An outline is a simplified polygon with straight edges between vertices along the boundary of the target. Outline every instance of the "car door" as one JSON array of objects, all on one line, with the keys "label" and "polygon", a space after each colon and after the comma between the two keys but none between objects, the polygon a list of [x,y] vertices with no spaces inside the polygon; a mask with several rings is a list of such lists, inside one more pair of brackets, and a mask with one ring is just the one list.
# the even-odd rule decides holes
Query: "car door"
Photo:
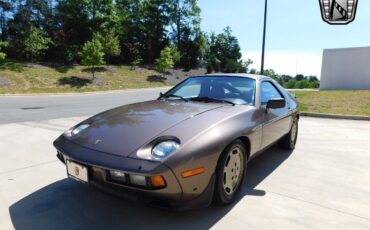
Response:
[{"label": "car door", "polygon": [[264,118],[262,130],[262,148],[264,148],[275,142],[279,139],[289,131],[291,117],[288,114],[288,103],[286,103],[285,107],[277,109],[266,108],[267,103],[270,99],[277,98],[282,98],[286,99],[283,93],[281,93],[273,82],[268,80],[264,80],[266,81],[262,81],[260,87],[261,87],[260,92],[261,107],[266,111],[264,114]]}]

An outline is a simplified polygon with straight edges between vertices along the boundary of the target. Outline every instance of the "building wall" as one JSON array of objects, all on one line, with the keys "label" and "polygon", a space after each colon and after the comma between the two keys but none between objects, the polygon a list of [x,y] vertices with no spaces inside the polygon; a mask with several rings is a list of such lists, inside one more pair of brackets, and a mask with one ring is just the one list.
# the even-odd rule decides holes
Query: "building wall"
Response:
[{"label": "building wall", "polygon": [[323,58],[321,75],[320,84],[320,90],[366,90],[364,89],[370,90],[370,47],[362,47],[360,48],[327,49],[323,51]]}]

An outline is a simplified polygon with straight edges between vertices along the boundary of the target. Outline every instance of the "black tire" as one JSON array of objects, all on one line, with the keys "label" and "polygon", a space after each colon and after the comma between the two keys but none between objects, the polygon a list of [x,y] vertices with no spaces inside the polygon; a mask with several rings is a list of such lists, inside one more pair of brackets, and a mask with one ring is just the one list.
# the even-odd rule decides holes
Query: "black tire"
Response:
[{"label": "black tire", "polygon": [[279,142],[279,146],[286,149],[290,150],[294,150],[295,148],[296,143],[298,134],[298,118],[294,118],[293,121],[292,126],[290,132],[283,137]]},{"label": "black tire", "polygon": [[[247,157],[245,145],[239,140],[235,140],[224,150],[219,160],[216,173],[215,193],[214,198],[216,203],[224,205],[232,203],[235,199],[236,195],[239,193],[242,186],[244,182],[247,166]],[[240,159],[240,165],[236,162]],[[229,173],[226,175],[225,169]],[[228,187],[232,187],[231,189]]]}]

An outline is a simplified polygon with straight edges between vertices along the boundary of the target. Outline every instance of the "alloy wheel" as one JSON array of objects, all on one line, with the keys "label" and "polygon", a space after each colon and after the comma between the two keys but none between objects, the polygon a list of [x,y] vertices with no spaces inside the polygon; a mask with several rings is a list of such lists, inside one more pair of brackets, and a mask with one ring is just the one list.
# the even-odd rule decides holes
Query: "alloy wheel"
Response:
[{"label": "alloy wheel", "polygon": [[239,185],[242,178],[242,170],[243,172],[242,163],[242,155],[241,157],[242,152],[240,151],[242,151],[239,147],[235,147],[229,151],[228,155],[225,162],[223,173],[223,187],[226,194],[230,196],[231,195],[237,190]]}]

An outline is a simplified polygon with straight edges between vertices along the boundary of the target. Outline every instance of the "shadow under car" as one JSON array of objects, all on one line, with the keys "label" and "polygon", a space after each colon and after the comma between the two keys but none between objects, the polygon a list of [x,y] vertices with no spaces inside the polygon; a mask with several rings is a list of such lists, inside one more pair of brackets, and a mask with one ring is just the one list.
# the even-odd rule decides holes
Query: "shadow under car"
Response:
[{"label": "shadow under car", "polygon": [[70,179],[62,179],[42,188],[18,201],[10,206],[9,210],[12,222],[15,229],[132,229],[130,228],[141,229],[147,228],[156,229],[209,229],[228,213],[244,196],[265,196],[265,191],[254,189],[260,183],[286,160],[291,155],[292,151],[283,150],[276,147],[272,147],[249,163],[246,180],[242,189],[237,198],[236,202],[228,206],[221,206],[213,204],[208,208],[183,212],[173,212],[139,204],[129,201],[101,192],[96,189],[92,189]]}]

